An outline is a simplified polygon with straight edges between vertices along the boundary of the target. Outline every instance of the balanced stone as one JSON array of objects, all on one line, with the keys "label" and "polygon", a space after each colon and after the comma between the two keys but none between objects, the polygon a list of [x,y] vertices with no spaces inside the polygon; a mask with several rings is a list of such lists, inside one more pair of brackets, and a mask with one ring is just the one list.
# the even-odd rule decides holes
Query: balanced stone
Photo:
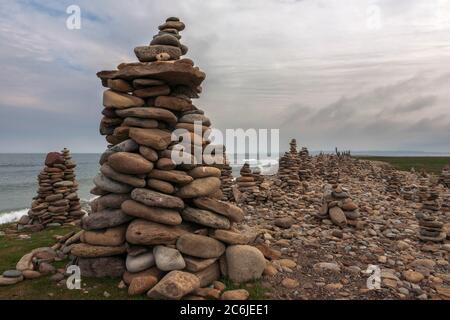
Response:
[{"label": "balanced stone", "polygon": [[128,255],[126,261],[126,269],[130,272],[135,273],[143,271],[148,269],[155,265],[155,257],[153,253],[152,252],[148,252],[137,256],[134,256]]},{"label": "balanced stone", "polygon": [[182,256],[178,250],[171,248],[163,246],[156,246],[153,250],[154,258],[155,256],[156,265],[160,270],[164,271],[181,270],[185,268],[186,264]]},{"label": "balanced stone", "polygon": [[187,234],[180,236],[176,244],[178,250],[184,254],[200,258],[215,258],[219,257],[223,254],[225,250],[225,246],[220,242],[212,238],[200,235],[192,234]]}]

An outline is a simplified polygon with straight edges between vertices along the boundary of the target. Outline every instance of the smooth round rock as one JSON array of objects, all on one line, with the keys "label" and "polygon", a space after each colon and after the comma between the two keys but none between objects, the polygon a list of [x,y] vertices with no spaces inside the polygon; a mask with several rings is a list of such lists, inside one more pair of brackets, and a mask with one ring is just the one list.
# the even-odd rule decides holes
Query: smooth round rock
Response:
[{"label": "smooth round rock", "polygon": [[126,152],[117,152],[108,157],[108,164],[115,170],[122,173],[127,174],[146,174],[150,172],[153,168],[153,164],[140,155],[138,154]]},{"label": "smooth round rock", "polygon": [[176,249],[171,248],[163,246],[156,246],[153,250],[153,254],[155,258],[156,265],[160,270],[164,271],[181,270],[185,268],[186,264],[180,252]]},{"label": "smooth round rock", "polygon": [[236,245],[230,246],[226,249],[226,260],[228,277],[233,281],[239,283],[245,282],[260,278],[266,266],[266,261],[263,254],[256,247],[245,245]]},{"label": "smooth round rock", "polygon": [[155,265],[155,258],[152,252],[148,252],[137,256],[132,256],[128,255],[126,259],[126,268],[128,272],[134,273],[143,271]]},{"label": "smooth round rock", "polygon": [[217,258],[221,256],[225,251],[225,247],[222,243],[215,239],[205,236],[194,234],[185,234],[179,237],[176,244],[177,249],[184,254],[186,254],[195,257],[208,259],[209,258]]}]

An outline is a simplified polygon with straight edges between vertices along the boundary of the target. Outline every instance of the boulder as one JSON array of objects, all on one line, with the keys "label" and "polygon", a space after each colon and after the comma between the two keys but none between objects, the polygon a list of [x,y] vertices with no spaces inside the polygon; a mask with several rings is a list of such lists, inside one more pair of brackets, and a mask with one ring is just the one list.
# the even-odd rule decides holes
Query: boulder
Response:
[{"label": "boulder", "polygon": [[248,245],[235,245],[233,246],[229,246],[226,250],[226,261],[228,277],[234,282],[241,283],[260,278],[266,266],[266,261],[263,254],[256,248]]}]

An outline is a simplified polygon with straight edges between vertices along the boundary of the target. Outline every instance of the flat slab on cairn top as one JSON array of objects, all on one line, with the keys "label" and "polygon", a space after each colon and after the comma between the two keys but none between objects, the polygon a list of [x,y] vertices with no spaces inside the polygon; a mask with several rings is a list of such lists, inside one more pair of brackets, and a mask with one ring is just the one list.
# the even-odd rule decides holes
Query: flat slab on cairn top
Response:
[{"label": "flat slab on cairn top", "polygon": [[[82,243],[75,245],[71,253],[79,258],[82,275],[115,276],[122,270],[123,280],[129,287],[129,294],[147,294],[149,298],[166,299],[181,299],[195,290],[209,285],[223,276],[220,269],[227,270],[227,264],[235,280],[246,282],[261,276],[266,262],[258,249],[248,245],[246,238],[237,228],[237,223],[243,219],[244,211],[232,204],[220,201],[223,197],[221,190],[221,171],[218,164],[206,165],[201,158],[199,163],[176,163],[172,160],[173,150],[179,150],[180,141],[172,141],[171,134],[176,129],[187,130],[182,138],[194,136],[194,123],[200,121],[202,132],[209,129],[211,122],[191,100],[201,93],[201,84],[206,76],[190,59],[180,58],[189,49],[180,43],[180,32],[186,27],[178,18],[172,17],[159,27],[160,31],[153,38],[148,46],[136,47],[135,52],[140,62],[120,64],[116,70],[97,73],[105,89],[100,133],[106,136],[109,146],[100,159],[101,172],[94,180],[95,188],[90,192],[99,196],[91,203],[92,213],[82,219],[83,233],[80,238]],[[179,158],[192,160],[196,150],[203,151],[210,142],[204,137],[200,137],[200,144],[195,140],[180,152],[176,152]],[[104,262],[108,259],[114,259],[116,267],[109,271]],[[243,259],[248,252],[253,252],[253,258]],[[233,235],[238,241],[230,241],[229,235]],[[231,244],[240,244],[238,249],[227,251],[236,246]],[[224,156],[220,153],[217,159],[222,160]]]}]

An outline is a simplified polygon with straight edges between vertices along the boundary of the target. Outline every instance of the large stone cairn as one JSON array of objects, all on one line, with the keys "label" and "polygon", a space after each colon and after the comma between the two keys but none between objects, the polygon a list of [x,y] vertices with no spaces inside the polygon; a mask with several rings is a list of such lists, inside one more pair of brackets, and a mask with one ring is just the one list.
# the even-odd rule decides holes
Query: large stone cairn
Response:
[{"label": "large stone cairn", "polygon": [[296,139],[292,139],[290,143],[290,150],[281,157],[279,161],[279,169],[278,176],[282,183],[281,188],[291,190],[299,188],[301,184],[299,176],[300,164],[300,158],[297,149],[297,144]]},{"label": "large stone cairn", "polygon": [[422,202],[422,206],[419,212],[415,215],[419,223],[419,239],[423,241],[440,242],[446,239],[446,234],[443,230],[444,224],[436,219],[440,212],[439,193],[434,184],[431,184],[427,178],[420,179],[419,196]]},{"label": "large stone cairn", "polygon": [[[265,267],[265,258],[259,250],[246,244],[252,239],[236,230],[235,224],[244,218],[244,213],[240,208],[220,200],[220,169],[203,164],[203,153],[209,142],[195,133],[194,122],[201,125],[201,131],[207,131],[211,124],[204,112],[192,104],[191,98],[197,98],[205,75],[190,59],[178,59],[188,49],[179,43],[179,33],[186,26],[176,18],[170,18],[159,27],[160,31],[148,47],[137,47],[135,52],[141,63],[120,64],[118,70],[98,72],[104,86],[110,88],[104,92],[104,107],[102,123],[115,123],[114,131],[108,129],[107,139],[111,144],[101,158],[100,173],[94,178],[95,188],[91,191],[98,196],[92,203],[92,213],[82,219],[82,243],[73,245],[71,254],[77,257],[82,276],[91,277],[122,276],[130,295],[144,294],[153,299],[180,299],[188,294],[201,295],[200,288],[207,286],[222,276],[228,276],[233,282],[243,282],[260,277]],[[183,140],[183,144],[171,139],[171,133]],[[175,157],[186,160],[182,164],[174,162]],[[174,129],[187,129],[181,133]],[[194,159],[201,162],[190,163]]]},{"label": "large stone cairn", "polygon": [[358,219],[360,216],[359,208],[353,201],[350,196],[349,191],[345,189],[339,184],[329,185],[331,184],[326,184],[324,188],[323,201],[322,206],[317,216],[322,219],[330,219],[336,226],[343,227],[350,225],[358,227]]},{"label": "large stone cairn", "polygon": [[450,188],[450,166],[446,165],[448,166],[444,166],[441,173],[439,181],[441,181],[439,182],[445,186],[445,187]]},{"label": "large stone cairn", "polygon": [[77,196],[78,184],[75,179],[75,170],[76,164],[72,161],[69,150],[65,148],[60,153],[56,152],[48,153],[45,160],[45,166],[38,176],[38,184],[39,186],[36,197],[34,197],[28,215],[23,216],[19,221],[18,225],[18,229],[24,229],[39,230],[46,227],[57,226],[78,220],[87,213],[82,210],[79,197]]}]

